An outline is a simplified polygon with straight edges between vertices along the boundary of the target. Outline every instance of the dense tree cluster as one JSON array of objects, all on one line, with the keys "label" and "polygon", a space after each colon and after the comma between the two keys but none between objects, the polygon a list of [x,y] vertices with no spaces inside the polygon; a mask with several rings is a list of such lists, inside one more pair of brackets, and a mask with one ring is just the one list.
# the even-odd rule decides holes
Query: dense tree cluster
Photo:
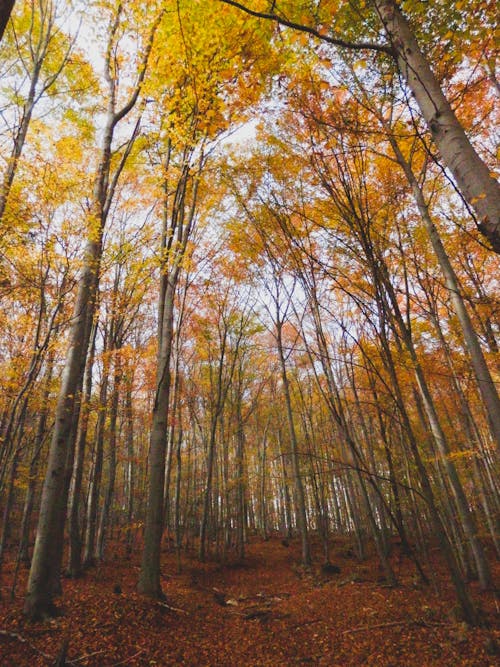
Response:
[{"label": "dense tree cluster", "polygon": [[310,533],[321,536],[326,564],[331,534],[349,535],[358,559],[373,542],[387,583],[397,585],[389,537],[398,535],[423,583],[430,579],[429,546],[438,543],[466,619],[478,621],[466,582],[476,576],[484,590],[493,588],[489,557],[500,554],[498,298],[499,189],[493,167],[498,88],[494,67],[494,2],[341,1],[303,2],[158,0],[151,2],[34,0],[16,3],[0,46],[1,153],[0,196],[0,562],[7,548],[17,551],[17,566],[31,565],[25,610],[30,618],[52,615],[64,572],[74,577],[104,558],[110,535],[143,552],[138,591],[159,598],[161,540],[170,539],[181,567],[183,549],[197,547],[200,559],[234,553],[244,560],[247,535],[300,534],[304,565],[311,564]]}]

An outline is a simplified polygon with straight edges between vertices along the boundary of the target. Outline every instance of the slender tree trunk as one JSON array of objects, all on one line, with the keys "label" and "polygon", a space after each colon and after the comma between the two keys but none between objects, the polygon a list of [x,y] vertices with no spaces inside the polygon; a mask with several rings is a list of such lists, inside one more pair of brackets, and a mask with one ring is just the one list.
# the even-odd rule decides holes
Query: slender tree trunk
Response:
[{"label": "slender tree trunk", "polygon": [[117,425],[119,401],[122,377],[120,354],[121,343],[115,349],[114,362],[115,366],[114,371],[113,392],[110,409],[109,430],[108,465],[108,472],[103,504],[101,509],[95,551],[95,557],[97,561],[103,560],[106,532],[109,520],[115,486],[117,459],[116,453],[117,441]]},{"label": "slender tree trunk", "polygon": [[280,427],[277,432],[277,439],[279,451],[279,455],[282,466],[282,475],[283,479],[282,488],[283,501],[282,504],[285,533],[286,537],[290,539],[293,535],[293,526],[291,502],[289,490],[288,473],[289,457],[283,450],[282,435]]},{"label": "slender tree trunk", "polygon": [[237,541],[238,559],[243,560],[245,556],[245,501],[246,491],[244,461],[244,457],[245,437],[241,403],[242,399],[241,392],[241,387],[238,387],[238,395],[236,398],[237,425],[236,444],[236,468],[237,490],[237,515],[236,519],[237,531]]},{"label": "slender tree trunk", "polygon": [[163,308],[163,324],[158,357],[157,380],[150,445],[148,472],[149,480],[148,505],[147,504],[144,546],[140,575],[138,585],[138,591],[150,596],[159,598],[163,596],[160,580],[160,564],[161,542],[163,531],[165,471],[166,448],[167,444],[169,402],[171,378],[170,365],[173,337],[174,300],[176,280],[168,281]]},{"label": "slender tree trunk", "polygon": [[181,571],[181,541],[182,539],[180,522],[181,518],[181,486],[182,464],[182,459],[181,452],[183,436],[183,430],[180,426],[176,443],[175,454],[176,472],[174,517],[175,545],[177,565],[177,570],[179,574]]},{"label": "slender tree trunk", "polygon": [[91,336],[90,352],[86,366],[84,385],[85,384],[84,394],[81,401],[81,410],[76,447],[76,453],[73,468],[68,517],[69,529],[69,552],[68,575],[73,578],[80,577],[82,569],[82,528],[80,524],[83,473],[90,409],[90,403],[92,387],[92,375],[94,364],[97,327],[95,322]]},{"label": "slender tree trunk", "polygon": [[134,431],[133,415],[132,392],[132,378],[127,376],[125,398],[126,447],[127,455],[127,469],[126,473],[127,487],[127,495],[126,493],[127,505],[126,534],[126,552],[130,555],[132,548],[132,523],[134,512]]},{"label": "slender tree trunk", "polygon": [[[164,502],[166,455],[168,432],[168,421],[171,384],[171,360],[174,336],[174,314],[175,296],[183,259],[194,221],[197,202],[198,179],[194,179],[190,208],[186,214],[186,191],[189,173],[188,155],[185,153],[182,175],[177,185],[176,194],[169,225],[169,212],[168,189],[165,183],[163,207],[163,225],[161,249],[165,254],[162,258],[162,272],[160,283],[158,311],[159,317],[159,333],[155,398],[154,403],[148,467],[149,479],[145,527],[144,546],[138,585],[138,591],[152,597],[162,597],[160,574],[161,541],[164,527]],[[200,171],[204,163],[202,150],[198,166]]]},{"label": "slender tree trunk", "polygon": [[289,431],[291,454],[292,469],[294,482],[294,491],[297,522],[298,528],[301,538],[302,560],[303,564],[307,566],[311,564],[311,557],[308,533],[305,501],[305,497],[301,474],[299,457],[298,444],[293,418],[290,389],[283,346],[282,335],[282,323],[278,312],[276,323],[276,338],[281,374]]},{"label": "slender tree trunk", "polygon": [[497,451],[500,455],[500,400],[494,382],[487,365],[477,336],[463,299],[457,278],[438,232],[431,217],[421,188],[409,164],[405,159],[392,133],[389,130],[389,140],[399,163],[404,171],[410,185],[421,216],[426,228],[445,280],[455,312],[460,323],[466,346],[469,353],[478,386],[487,414],[491,435],[497,447]]},{"label": "slender tree trunk", "polygon": [[83,559],[83,565],[85,569],[95,564],[95,544],[97,529],[97,520],[104,454],[104,446],[106,423],[108,412],[107,402],[109,379],[109,352],[106,348],[105,343],[102,382],[99,397],[98,415],[95,436],[94,460],[93,465],[88,496],[88,501],[86,510],[85,539]]},{"label": "slender tree trunk", "polygon": [[10,18],[11,13],[15,3],[15,0],[1,0],[0,5],[0,42],[3,37],[5,29]]},{"label": "slender tree trunk", "polygon": [[101,245],[100,240],[96,243],[93,239],[87,244],[85,265],[80,278],[78,292],[70,335],[70,343],[60,389],[46,475],[43,487],[37,534],[31,568],[25,605],[25,613],[32,618],[53,614],[53,593],[50,589],[51,573],[55,557],[53,550],[60,517],[64,515],[66,508],[61,506],[64,493],[64,485],[67,453],[71,447],[70,440],[72,433],[75,402],[83,372],[88,344],[88,320],[94,309]]},{"label": "slender tree trunk", "polygon": [[262,441],[262,447],[260,463],[260,515],[261,533],[264,540],[268,540],[268,527],[267,506],[266,483],[266,470],[267,464],[266,460],[267,454],[267,432],[269,424],[269,420],[265,425]]}]

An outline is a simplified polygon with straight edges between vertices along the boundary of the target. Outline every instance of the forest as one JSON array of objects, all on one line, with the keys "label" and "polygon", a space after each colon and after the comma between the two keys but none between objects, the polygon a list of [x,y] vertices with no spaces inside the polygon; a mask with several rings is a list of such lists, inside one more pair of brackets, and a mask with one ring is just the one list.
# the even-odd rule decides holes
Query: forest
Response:
[{"label": "forest", "polygon": [[500,354],[500,191],[498,166],[499,81],[496,76],[498,8],[493,0],[1,0],[0,5],[0,665],[93,666],[137,665],[286,666],[295,664],[494,667],[500,653]]}]

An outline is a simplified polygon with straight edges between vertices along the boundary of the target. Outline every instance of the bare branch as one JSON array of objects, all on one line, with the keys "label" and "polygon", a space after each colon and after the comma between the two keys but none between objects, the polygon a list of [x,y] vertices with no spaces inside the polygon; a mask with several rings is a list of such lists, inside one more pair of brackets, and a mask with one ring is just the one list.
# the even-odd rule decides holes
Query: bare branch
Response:
[{"label": "bare branch", "polygon": [[379,44],[371,42],[351,42],[325,34],[321,31],[315,28],[291,21],[278,15],[274,12],[262,12],[253,10],[234,0],[218,0],[225,4],[233,6],[250,15],[259,18],[274,21],[280,25],[291,28],[295,30],[309,34],[324,42],[337,46],[353,50],[367,50],[385,53],[394,58],[395,53],[393,47],[383,44]]}]

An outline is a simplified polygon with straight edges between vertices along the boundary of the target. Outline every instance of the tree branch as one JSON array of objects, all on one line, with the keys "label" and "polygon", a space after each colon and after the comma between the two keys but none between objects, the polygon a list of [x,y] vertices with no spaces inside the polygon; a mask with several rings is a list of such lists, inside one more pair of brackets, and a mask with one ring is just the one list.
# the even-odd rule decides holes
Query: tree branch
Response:
[{"label": "tree branch", "polygon": [[280,25],[291,28],[295,30],[309,34],[324,42],[337,46],[353,50],[368,50],[385,53],[395,58],[395,52],[392,46],[370,42],[351,42],[325,34],[321,31],[315,28],[291,21],[273,12],[270,13],[253,10],[240,3],[235,0],[218,0],[226,4],[235,7],[244,12],[252,16],[268,20],[274,21]]}]

